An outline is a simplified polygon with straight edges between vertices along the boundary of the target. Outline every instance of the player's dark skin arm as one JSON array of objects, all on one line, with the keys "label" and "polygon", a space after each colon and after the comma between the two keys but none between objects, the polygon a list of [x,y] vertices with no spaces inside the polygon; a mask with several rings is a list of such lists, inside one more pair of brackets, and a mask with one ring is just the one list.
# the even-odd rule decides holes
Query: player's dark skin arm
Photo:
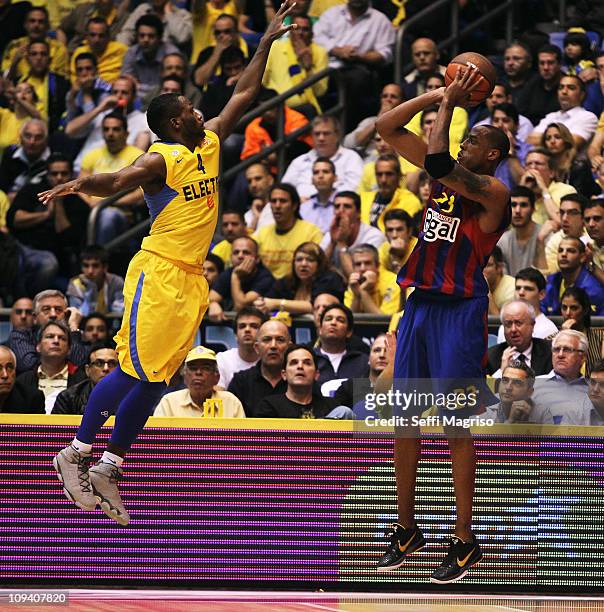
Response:
[{"label": "player's dark skin arm", "polygon": [[41,204],[47,204],[55,197],[77,193],[81,192],[90,195],[101,197],[108,197],[124,190],[131,190],[140,187],[148,194],[153,195],[161,190],[166,180],[166,168],[164,159],[159,153],[148,153],[140,156],[132,165],[117,172],[109,173],[103,173],[79,178],[57,186],[50,190],[37,194]]},{"label": "player's dark skin arm", "polygon": [[272,43],[286,32],[297,27],[297,25],[283,26],[283,21],[292,11],[295,5],[294,0],[285,0],[268,26],[252,59],[242,74],[238,81],[232,96],[218,117],[210,120],[205,124],[208,129],[218,134],[221,140],[226,139],[232,132],[235,126],[259,92],[269,53]]},{"label": "player's dark skin arm", "polygon": [[[495,231],[501,222],[501,215],[509,200],[509,190],[500,181],[489,175],[476,173],[456,162],[451,172],[438,180],[445,185],[471,200],[480,203],[486,211],[479,216],[479,223],[482,230],[487,233]],[[438,111],[436,120],[430,135],[427,150],[428,154],[449,153],[449,130],[455,106],[467,106],[471,92],[481,84],[483,78],[475,68],[469,66],[463,75],[459,68],[454,80],[445,91]],[[481,146],[483,136],[473,130],[462,144],[462,149]],[[495,160],[498,154],[494,149],[485,148],[484,153],[487,163],[491,157]]]},{"label": "player's dark skin arm", "polygon": [[404,127],[415,115],[431,105],[440,104],[444,96],[445,88],[443,87],[436,90],[430,91],[410,100],[406,101],[378,117],[376,124],[376,128],[384,140],[394,147],[400,155],[418,167],[423,168],[424,159],[427,151],[427,146],[421,138]]}]

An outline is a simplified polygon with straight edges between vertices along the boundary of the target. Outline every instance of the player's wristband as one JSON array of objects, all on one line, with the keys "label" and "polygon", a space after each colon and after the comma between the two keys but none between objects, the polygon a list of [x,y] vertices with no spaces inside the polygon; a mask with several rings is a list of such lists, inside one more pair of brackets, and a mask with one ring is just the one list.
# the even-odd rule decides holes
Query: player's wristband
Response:
[{"label": "player's wristband", "polygon": [[455,163],[448,152],[443,152],[439,153],[427,154],[424,160],[424,168],[433,179],[438,179],[447,175],[453,170]]}]

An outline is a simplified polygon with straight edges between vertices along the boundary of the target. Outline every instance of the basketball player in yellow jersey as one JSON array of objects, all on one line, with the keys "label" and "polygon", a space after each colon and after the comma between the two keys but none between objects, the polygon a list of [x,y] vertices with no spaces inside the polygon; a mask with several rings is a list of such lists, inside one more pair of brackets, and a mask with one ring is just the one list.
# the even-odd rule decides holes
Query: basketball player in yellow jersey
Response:
[{"label": "basketball player in yellow jersey", "polygon": [[[220,140],[228,136],[258,92],[272,42],[294,26],[283,26],[283,20],[293,9],[294,0],[286,0],[268,27],[252,60],[240,78],[231,98],[219,116],[206,123],[185,97],[174,94],[164,94],[152,100],[147,112],[148,127],[161,138],[130,166],[118,172],[82,177],[40,194],[40,200],[46,204],[55,197],[80,192],[95,196],[106,197],[123,190],[142,187],[152,220],[150,235],[143,240],[141,249],[130,263],[124,288],[125,308],[122,326],[116,337],[120,366],[96,385],[91,394],[75,440],[54,458],[53,462],[67,497],[82,509],[93,510],[98,503],[103,511],[119,524],[126,525],[130,518],[122,503],[117,486],[124,456],[143,428],[156,401],[191,347],[195,335],[208,304],[208,286],[201,270],[217,223]],[[115,426],[109,443],[99,462],[89,469],[95,435],[111,414],[116,414]]]}]

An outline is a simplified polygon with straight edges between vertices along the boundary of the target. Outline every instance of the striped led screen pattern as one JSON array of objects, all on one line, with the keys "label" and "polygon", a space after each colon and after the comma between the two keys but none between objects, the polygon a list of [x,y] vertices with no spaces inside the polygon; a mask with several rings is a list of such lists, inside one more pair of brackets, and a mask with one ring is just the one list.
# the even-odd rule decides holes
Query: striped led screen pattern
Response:
[{"label": "striped led screen pattern", "polygon": [[[385,546],[384,531],[395,518],[396,507],[391,438],[326,428],[318,421],[305,431],[301,423],[273,421],[229,429],[224,420],[219,428],[165,427],[166,420],[154,419],[150,423],[129,456],[121,489],[133,522],[122,528],[99,511],[82,512],[65,500],[49,460],[74,435],[74,425],[1,423],[0,573],[3,584],[94,584],[169,585],[276,588],[307,585],[329,589],[391,589],[411,583],[427,585],[427,577],[445,555],[445,537],[453,533],[453,496],[446,441],[436,433],[425,436],[418,485],[417,516],[430,544],[395,573],[379,574],[373,569]],[[602,590],[604,583],[604,438],[574,431],[565,436],[477,434],[479,464],[475,505],[475,532],[485,552],[484,561],[459,584],[473,589],[554,590],[567,586],[578,591]]]}]

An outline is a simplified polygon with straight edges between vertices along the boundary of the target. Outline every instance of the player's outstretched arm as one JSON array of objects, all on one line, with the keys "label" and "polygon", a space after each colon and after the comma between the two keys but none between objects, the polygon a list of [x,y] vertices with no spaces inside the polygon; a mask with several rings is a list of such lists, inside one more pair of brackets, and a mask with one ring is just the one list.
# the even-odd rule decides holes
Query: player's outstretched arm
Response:
[{"label": "player's outstretched arm", "polygon": [[418,167],[422,169],[427,149],[425,142],[421,138],[404,127],[415,115],[429,106],[440,103],[443,97],[445,88],[443,87],[436,90],[430,91],[410,100],[406,101],[378,117],[376,127],[382,138],[396,149],[399,154]]},{"label": "player's outstretched arm", "polygon": [[153,193],[160,190],[165,182],[166,176],[166,168],[164,158],[158,153],[146,153],[137,158],[131,165],[117,172],[92,175],[79,178],[57,186],[52,189],[39,193],[38,198],[42,204],[46,205],[55,197],[79,193],[101,197],[109,197],[121,191],[134,189],[141,186],[146,192]]},{"label": "player's outstretched arm", "polygon": [[207,121],[206,125],[208,129],[217,133],[222,141],[231,134],[235,126],[259,92],[269,53],[272,43],[286,32],[297,27],[294,25],[284,26],[283,21],[292,11],[295,4],[294,0],[285,0],[268,26],[252,59],[239,79],[232,96],[218,117]]},{"label": "player's outstretched arm", "polygon": [[[430,134],[427,150],[428,155],[438,154],[447,155],[452,169],[446,174],[439,176],[435,176],[440,182],[468,198],[481,204],[488,210],[500,210],[507,205],[509,198],[509,192],[503,183],[491,176],[476,173],[451,160],[449,156],[449,130],[453,112],[455,106],[468,107],[470,95],[481,83],[483,78],[475,67],[469,66],[462,76],[459,68],[454,80],[445,90],[435,123]],[[468,137],[471,145],[476,137],[471,133]]]}]

